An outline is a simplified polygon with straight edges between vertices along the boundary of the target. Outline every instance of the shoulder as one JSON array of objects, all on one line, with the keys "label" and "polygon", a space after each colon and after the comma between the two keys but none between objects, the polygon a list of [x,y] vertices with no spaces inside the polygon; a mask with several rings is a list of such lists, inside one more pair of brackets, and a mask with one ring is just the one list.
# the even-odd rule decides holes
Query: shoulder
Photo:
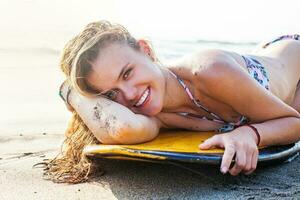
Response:
[{"label": "shoulder", "polygon": [[231,52],[230,52],[218,49],[207,49],[209,50],[205,50],[197,51],[191,54],[189,54],[183,57],[177,58],[175,60],[171,60],[167,62],[167,65],[172,66],[178,67],[179,66],[188,68],[192,68],[196,70],[198,69],[205,68],[214,64],[215,63],[225,61],[228,59],[232,58],[231,54],[233,53]]},{"label": "shoulder", "polygon": [[234,73],[237,69],[235,68],[241,68],[236,61],[233,55],[235,53],[217,49],[209,49],[211,50],[198,51],[191,55],[185,57],[178,61],[169,68],[171,70],[180,77],[185,80],[191,81],[203,90],[205,85],[211,86],[215,85],[214,82],[226,81],[229,77],[228,78],[228,74]]},{"label": "shoulder", "polygon": [[198,51],[192,54],[187,55],[183,57],[173,60],[167,62],[167,66],[171,66],[168,68],[182,68],[187,70],[191,70],[194,74],[195,73],[197,72],[200,76],[200,72],[208,72],[208,70],[213,70],[213,69],[221,67],[227,64],[229,66],[230,62],[234,62],[233,52],[226,51],[218,49],[208,49],[210,50],[206,50]]},{"label": "shoulder", "polygon": [[197,77],[202,79],[203,78],[209,78],[207,77],[213,78],[210,76],[219,76],[220,74],[225,72],[229,70],[233,67],[237,67],[237,63],[234,56],[233,57],[233,52],[226,51],[218,49],[208,49],[210,50],[200,51],[195,53],[186,61],[187,65],[193,66],[192,67],[194,74],[197,74]]},{"label": "shoulder", "polygon": [[197,53],[194,58],[199,60],[199,66],[193,70],[196,78],[198,82],[201,82],[201,85],[208,89],[212,87],[214,90],[216,86],[231,80],[233,76],[238,79],[242,78],[241,74],[246,75],[245,70],[241,66],[235,59],[232,52],[225,51],[216,49],[212,49]]},{"label": "shoulder", "polygon": [[212,50],[208,50],[201,52],[197,52],[199,53],[195,54],[195,59],[203,60],[200,62],[205,66],[199,69],[201,73],[199,74],[200,76],[202,72],[205,76],[206,75],[205,73],[213,72],[221,70],[225,67],[227,67],[227,68],[236,64],[234,57],[231,55],[234,53],[226,51],[217,49],[210,49]]}]

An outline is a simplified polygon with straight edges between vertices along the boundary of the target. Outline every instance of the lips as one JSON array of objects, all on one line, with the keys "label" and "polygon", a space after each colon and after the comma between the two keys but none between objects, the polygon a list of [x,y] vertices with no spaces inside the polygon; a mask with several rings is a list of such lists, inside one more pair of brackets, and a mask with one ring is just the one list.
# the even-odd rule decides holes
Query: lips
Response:
[{"label": "lips", "polygon": [[137,107],[141,107],[145,105],[149,99],[150,95],[150,87],[147,87],[147,88],[143,93],[142,95],[134,106]]}]

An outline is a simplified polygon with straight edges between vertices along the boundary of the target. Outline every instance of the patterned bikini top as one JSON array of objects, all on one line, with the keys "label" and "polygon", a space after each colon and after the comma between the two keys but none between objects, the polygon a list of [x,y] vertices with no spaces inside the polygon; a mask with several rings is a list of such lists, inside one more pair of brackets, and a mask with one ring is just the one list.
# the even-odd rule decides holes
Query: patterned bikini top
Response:
[{"label": "patterned bikini top", "polygon": [[[222,127],[221,127],[215,131],[219,132],[223,132],[222,133],[231,131],[235,128],[239,126],[243,125],[249,122],[250,121],[247,117],[243,116],[242,115],[238,121],[239,122],[228,122],[224,120],[216,114],[210,111],[205,107],[203,106],[199,100],[195,99],[189,89],[184,82],[184,81],[171,71],[170,71],[172,75],[176,78],[193,103],[199,108],[208,113],[211,118],[204,117],[200,117],[194,114],[186,112],[178,112],[177,114],[184,116],[190,116],[195,117],[197,116],[198,118],[216,122],[222,124]],[[265,70],[265,69],[261,63],[254,59],[249,56],[242,56],[245,61],[249,74],[263,86],[268,90],[269,88],[269,79]]]}]

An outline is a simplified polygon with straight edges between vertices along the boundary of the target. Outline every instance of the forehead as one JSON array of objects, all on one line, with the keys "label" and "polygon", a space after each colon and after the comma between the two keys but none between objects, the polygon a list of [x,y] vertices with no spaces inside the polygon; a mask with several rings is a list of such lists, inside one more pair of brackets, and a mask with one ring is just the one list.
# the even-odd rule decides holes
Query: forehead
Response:
[{"label": "forehead", "polygon": [[138,53],[133,49],[127,45],[114,43],[107,46],[100,50],[96,60],[91,63],[92,67],[92,70],[87,77],[87,82],[95,89],[101,91],[112,88],[111,87],[117,79],[122,69],[126,64],[134,62],[137,59]]}]

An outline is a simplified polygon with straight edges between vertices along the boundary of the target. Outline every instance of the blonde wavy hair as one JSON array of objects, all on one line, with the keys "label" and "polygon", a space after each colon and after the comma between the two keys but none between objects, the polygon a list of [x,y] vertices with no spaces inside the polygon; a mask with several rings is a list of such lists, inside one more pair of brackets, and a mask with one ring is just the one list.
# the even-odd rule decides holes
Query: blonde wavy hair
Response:
[{"label": "blonde wavy hair", "polygon": [[[68,42],[65,46],[63,50],[60,62],[60,68],[65,75],[67,80],[76,91],[85,96],[90,97],[94,97],[98,95],[98,92],[89,87],[85,80],[85,78],[92,69],[91,63],[96,59],[100,51],[111,43],[116,42],[128,45],[134,49],[139,51],[140,47],[135,38],[131,36],[129,32],[122,26],[118,24],[113,24],[107,21],[101,21],[88,24],[83,31]],[[83,153],[84,146],[99,143],[92,133],[84,123],[77,112],[75,110],[71,112],[73,114],[65,134],[66,138],[63,143],[61,151],[54,159],[44,162],[45,166],[44,171],[44,177],[58,183],[78,183],[88,180],[88,175],[96,169],[92,164],[92,163]],[[151,56],[155,62],[157,59],[150,43],[145,40],[150,48]]]}]

